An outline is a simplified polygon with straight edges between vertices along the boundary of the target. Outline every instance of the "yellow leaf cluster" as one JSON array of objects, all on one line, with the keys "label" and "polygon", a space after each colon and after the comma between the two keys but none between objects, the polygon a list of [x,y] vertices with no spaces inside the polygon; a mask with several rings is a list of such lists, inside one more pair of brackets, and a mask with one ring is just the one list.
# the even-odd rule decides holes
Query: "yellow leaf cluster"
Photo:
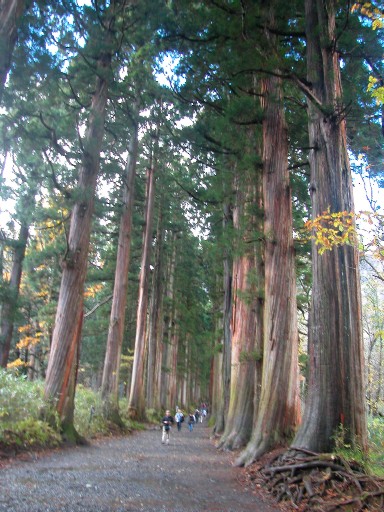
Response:
[{"label": "yellow leaf cluster", "polygon": [[361,15],[365,16],[370,19],[371,19],[372,23],[372,29],[374,30],[379,29],[384,27],[384,12],[378,8],[374,6],[371,2],[358,2],[353,4],[351,8],[351,13],[360,11]]},{"label": "yellow leaf cluster", "polygon": [[334,247],[353,243],[356,239],[356,233],[353,213],[345,211],[331,213],[329,208],[321,215],[312,220],[309,220],[305,223],[304,228],[307,232],[312,232],[311,238],[314,239],[316,245],[319,246],[319,253],[322,254],[328,250],[332,250]]},{"label": "yellow leaf cluster", "polygon": [[16,347],[19,349],[26,349],[30,347],[38,344],[40,340],[39,338],[41,337],[42,333],[37,333],[35,337],[30,336],[26,336],[21,339],[17,344]]},{"label": "yellow leaf cluster", "polygon": [[28,364],[24,362],[19,358],[12,362],[7,364],[7,368],[10,369],[24,367],[28,366],[26,365]]},{"label": "yellow leaf cluster", "polygon": [[100,292],[104,287],[104,285],[102,284],[96,284],[91,286],[90,286],[86,289],[84,293],[84,297],[95,297],[99,291]]}]

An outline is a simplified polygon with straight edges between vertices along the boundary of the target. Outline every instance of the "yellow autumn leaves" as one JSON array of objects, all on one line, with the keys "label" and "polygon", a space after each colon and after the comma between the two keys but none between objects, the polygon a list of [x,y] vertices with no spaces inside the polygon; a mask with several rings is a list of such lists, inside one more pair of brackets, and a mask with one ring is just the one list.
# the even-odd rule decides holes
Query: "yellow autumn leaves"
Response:
[{"label": "yellow autumn leaves", "polygon": [[[365,251],[369,248],[372,257],[384,260],[384,251],[383,240],[379,233],[383,233],[384,221],[384,216],[377,213],[367,212],[360,212],[356,214],[347,211],[331,213],[329,207],[323,214],[311,220],[306,221],[301,235],[298,239],[303,241],[308,240],[308,233],[311,233],[310,238],[314,240],[319,249],[320,254],[339,246],[359,243],[359,248]],[[356,225],[360,220],[365,227],[365,235],[357,234]]]}]

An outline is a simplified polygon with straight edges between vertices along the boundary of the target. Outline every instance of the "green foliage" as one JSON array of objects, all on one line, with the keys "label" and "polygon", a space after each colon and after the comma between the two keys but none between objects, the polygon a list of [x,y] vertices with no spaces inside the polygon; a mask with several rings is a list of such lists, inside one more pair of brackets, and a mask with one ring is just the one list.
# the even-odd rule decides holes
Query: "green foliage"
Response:
[{"label": "green foliage", "polygon": [[45,446],[55,446],[59,444],[60,438],[58,431],[41,417],[46,406],[43,399],[43,384],[41,381],[37,382],[29,382],[23,377],[17,377],[15,374],[0,370],[0,443],[4,446],[12,446],[18,448],[40,447]]},{"label": "green foliage", "polygon": [[42,382],[33,382],[27,381],[25,377],[18,377],[14,374],[0,369],[0,430],[7,427],[12,423],[16,423],[28,417],[38,419],[41,411],[44,407]]},{"label": "green foliage", "polygon": [[377,476],[384,477],[384,417],[368,417],[368,434],[370,450],[370,459],[369,466],[370,472]]},{"label": "green foliage", "polygon": [[160,423],[162,416],[160,412],[154,409],[146,409],[146,417],[149,423],[158,424]]},{"label": "green foliage", "polygon": [[384,477],[384,418],[380,417],[373,417],[369,416],[368,421],[369,454],[367,455],[357,446],[352,447],[351,443],[345,442],[346,434],[345,430],[341,424],[338,430],[334,437],[335,443],[335,453],[350,463],[357,464],[364,469],[364,471],[375,476]]},{"label": "green foliage", "polygon": [[76,389],[75,404],[74,425],[77,432],[82,436],[91,438],[97,435],[104,435],[110,433],[110,427],[107,421],[104,419],[102,411],[102,402],[100,394],[79,384]]},{"label": "green foliage", "polygon": [[36,419],[32,417],[28,417],[13,424],[11,429],[6,429],[0,430],[0,442],[8,446],[15,446],[18,448],[33,448],[58,446],[60,444],[61,440],[60,434],[44,421]]},{"label": "green foliage", "polygon": [[[61,436],[59,430],[59,422],[55,413],[48,409],[43,397],[43,381],[28,381],[25,376],[20,377],[10,372],[0,369],[0,445],[5,448],[10,447],[21,450],[29,448],[50,447],[57,446],[61,441]],[[103,418],[102,409],[102,403],[100,394],[78,384],[75,400],[74,426],[78,435],[84,438],[91,438],[100,435],[107,435],[116,430]],[[127,430],[139,430],[144,426],[126,419]],[[160,413],[153,411],[148,413],[156,423],[155,417],[160,418]],[[124,399],[121,406],[124,406]]]},{"label": "green foliage", "polygon": [[261,351],[255,350],[250,352],[242,351],[240,354],[239,359],[240,363],[251,362],[257,362],[262,360],[263,355]]}]

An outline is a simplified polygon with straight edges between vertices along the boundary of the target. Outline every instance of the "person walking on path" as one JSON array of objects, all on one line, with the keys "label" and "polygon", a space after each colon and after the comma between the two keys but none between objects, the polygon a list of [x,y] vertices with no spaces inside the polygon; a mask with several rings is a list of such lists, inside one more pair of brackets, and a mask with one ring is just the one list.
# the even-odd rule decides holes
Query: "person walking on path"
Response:
[{"label": "person walking on path", "polygon": [[191,412],[189,415],[188,421],[189,431],[192,432],[194,424],[196,421],[194,414]]},{"label": "person walking on path", "polygon": [[175,419],[177,426],[178,431],[181,431],[181,425],[184,420],[184,416],[181,410],[179,409],[178,409],[175,415]]},{"label": "person walking on path", "polygon": [[174,422],[174,418],[171,415],[169,410],[166,410],[165,415],[162,420],[162,444],[169,444],[170,432],[171,426]]}]

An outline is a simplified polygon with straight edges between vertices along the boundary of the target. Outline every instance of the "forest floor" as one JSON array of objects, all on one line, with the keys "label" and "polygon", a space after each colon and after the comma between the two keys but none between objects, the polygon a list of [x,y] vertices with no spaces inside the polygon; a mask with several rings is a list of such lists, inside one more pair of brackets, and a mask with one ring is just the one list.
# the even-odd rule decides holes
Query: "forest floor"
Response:
[{"label": "forest floor", "polygon": [[188,427],[184,424],[180,433],[173,427],[169,446],[161,444],[161,429],[149,428],[123,437],[103,438],[84,446],[19,455],[0,464],[0,511],[15,512],[119,512],[135,511],[200,512],[277,512],[282,510],[271,495],[264,494],[259,486],[248,485],[245,470],[233,466],[234,454],[217,450],[210,437],[211,429],[204,423],[195,425],[193,432],[189,432]]}]

